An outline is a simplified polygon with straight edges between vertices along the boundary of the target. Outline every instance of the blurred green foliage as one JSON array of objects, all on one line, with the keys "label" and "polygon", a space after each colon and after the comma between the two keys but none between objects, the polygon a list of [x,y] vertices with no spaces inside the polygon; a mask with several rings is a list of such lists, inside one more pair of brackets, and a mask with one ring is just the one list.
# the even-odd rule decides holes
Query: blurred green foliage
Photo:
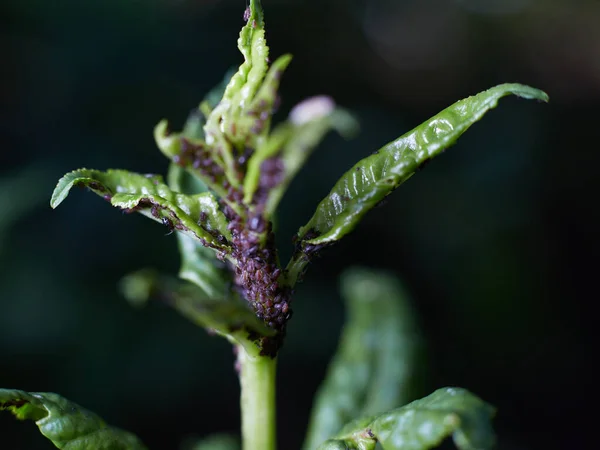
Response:
[{"label": "blurred green foliage", "polygon": [[[315,261],[306,282],[298,287],[287,342],[280,356],[279,420],[282,448],[300,448],[312,397],[336,345],[344,311],[336,289],[338,275],[349,263],[386,268],[402,276],[412,293],[428,347],[428,384],[414,398],[443,385],[463,385],[499,408],[495,424],[501,449],[586,447],[588,436],[577,415],[592,384],[589,359],[594,317],[588,310],[596,294],[594,260],[598,250],[596,202],[598,157],[596,131],[600,96],[598,2],[568,0],[508,2],[372,0],[323,0],[318,8],[304,0],[265,3],[272,55],[290,52],[295,56],[282,82],[282,112],[309,95],[325,93],[359,116],[362,132],[353,142],[330,136],[292,184],[281,205],[278,236],[291,236],[310,216],[337,178],[353,163],[457,99],[503,81],[520,81],[545,89],[554,99],[549,107],[509,100],[458,142],[458,148],[435,161],[401,188],[385,207],[372,212],[353,235]],[[4,200],[1,223],[8,223],[0,256],[0,386],[59,392],[160,448],[170,449],[180,436],[239,430],[237,381],[227,343],[206,336],[166,307],[133,310],[119,295],[117,285],[122,275],[145,265],[174,273],[178,265],[174,236],[164,236],[164,228],[140,218],[126,217],[81,193],[73,196],[71,208],[51,212],[44,199],[8,221]],[[74,1],[6,0],[0,4],[1,47],[4,51],[0,109],[2,140],[0,175],[2,189],[27,167],[42,167],[50,176],[17,191],[24,197],[49,199],[56,177],[75,167],[122,168],[163,174],[167,162],[154,147],[151,128],[164,116],[177,125],[239,58],[235,45],[245,5],[236,1]],[[6,448],[46,449],[50,445],[24,425],[0,416]],[[162,385],[151,399],[145,393]]]}]

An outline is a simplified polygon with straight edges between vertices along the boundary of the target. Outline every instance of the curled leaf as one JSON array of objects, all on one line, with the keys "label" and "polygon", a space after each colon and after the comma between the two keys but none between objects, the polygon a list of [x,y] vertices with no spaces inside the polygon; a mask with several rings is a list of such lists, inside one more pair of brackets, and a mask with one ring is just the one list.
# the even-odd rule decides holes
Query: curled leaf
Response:
[{"label": "curled leaf", "polygon": [[109,170],[105,172],[94,170],[80,169],[69,173],[59,180],[51,199],[51,205],[54,209],[64,200],[73,186],[86,186],[99,195],[110,201],[112,205],[128,212],[139,212],[165,225],[171,230],[177,230],[198,239],[205,245],[221,250],[226,250],[231,236],[227,228],[227,221],[213,195],[208,192],[190,196],[173,192],[158,175],[143,175],[121,170]]},{"label": "curled leaf", "polygon": [[250,0],[249,11],[246,25],[242,28],[238,41],[238,48],[244,57],[244,61],[225,89],[222,100],[215,108],[209,117],[205,131],[210,145],[210,136],[216,136],[224,132],[229,141],[233,142],[235,147],[239,148],[245,144],[244,140],[246,136],[240,135],[234,127],[241,116],[248,112],[249,107],[261,85],[267,72],[269,55],[269,49],[266,45],[263,10],[259,0]]},{"label": "curled leaf", "polygon": [[452,436],[455,444],[459,450],[484,450],[493,448],[495,440],[490,421],[494,414],[494,408],[466,390],[458,388],[444,388],[436,391],[427,397],[386,413],[356,420],[348,424],[333,438],[320,445],[319,450],[355,449],[366,450],[375,450],[377,443],[385,450],[427,450],[438,446],[445,438]]},{"label": "curled leaf", "polygon": [[311,219],[298,233],[299,251],[293,258],[288,267],[293,285],[295,276],[301,272],[307,260],[304,250],[309,252],[317,246],[329,244],[338,240],[353,230],[365,213],[382,200],[401,184],[413,175],[419,167],[451,145],[474,123],[481,119],[485,113],[496,106],[499,99],[511,94],[524,98],[548,101],[548,96],[543,92],[528,86],[517,84],[502,84],[471,97],[459,101],[396,140],[389,143],[373,154],[360,161],[339,179],[331,191],[320,203]]},{"label": "curled leaf", "polygon": [[180,133],[170,132],[168,128],[168,122],[164,119],[154,127],[154,136],[157,146],[165,156],[175,164],[187,170],[199,179],[207,186],[224,199],[227,195],[227,191],[224,187],[225,175],[228,167],[220,151],[208,145],[200,138],[190,136],[196,136],[201,133],[197,128],[200,124],[193,121],[202,121],[199,117],[192,116],[187,123],[187,129]]},{"label": "curled leaf", "polygon": [[18,390],[0,389],[0,411],[5,410],[13,413],[18,420],[34,420],[41,433],[54,444],[57,448],[67,450],[146,450],[146,448],[138,438],[129,432],[107,425],[99,416],[54,393],[31,393]]},{"label": "curled leaf", "polygon": [[257,150],[249,160],[247,173],[244,183],[245,203],[250,204],[254,198],[255,203],[261,203],[264,207],[264,214],[268,218],[273,215],[290,182],[304,164],[314,149],[328,131],[332,129],[337,131],[344,136],[348,136],[359,127],[356,121],[347,111],[336,107],[333,101],[329,97],[322,96],[307,99],[292,110],[287,121],[277,126],[268,138]]},{"label": "curled leaf", "polygon": [[220,102],[210,113],[204,128],[206,143],[221,158],[226,178],[231,186],[238,188],[241,180],[238,176],[238,170],[239,158],[243,156],[247,143],[249,130],[247,116],[249,112],[249,107],[267,72],[269,50],[266,44],[262,7],[259,0],[250,0],[246,25],[242,28],[238,41],[238,47],[244,58],[244,62],[233,76],[227,86]]},{"label": "curled leaf", "polygon": [[327,371],[327,375],[316,396],[304,449],[313,450],[326,439],[337,432],[348,422],[358,417],[382,412],[407,402],[414,373],[415,355],[419,340],[413,313],[404,290],[398,280],[391,275],[366,269],[355,268],[345,272],[342,277],[342,291],[346,304],[348,318],[344,326],[337,351]]}]

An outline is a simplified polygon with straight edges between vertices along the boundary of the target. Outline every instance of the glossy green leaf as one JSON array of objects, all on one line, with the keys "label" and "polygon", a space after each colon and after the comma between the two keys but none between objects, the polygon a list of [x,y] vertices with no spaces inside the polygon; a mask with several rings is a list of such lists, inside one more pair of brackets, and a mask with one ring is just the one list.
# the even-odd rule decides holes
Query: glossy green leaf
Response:
[{"label": "glossy green leaf", "polygon": [[41,433],[59,449],[70,450],[145,450],[146,448],[138,438],[132,434],[123,430],[108,425],[97,415],[54,393],[30,393],[18,390],[0,389],[0,411],[5,410],[13,413],[18,420],[34,420]]},{"label": "glossy green leaf", "polygon": [[[548,101],[547,95],[542,91],[519,84],[503,84],[468,98],[459,101],[396,140],[389,143],[373,154],[360,161],[339,179],[329,194],[319,204],[314,215],[306,225],[299,230],[298,239],[301,245],[308,246],[322,245],[334,242],[353,230],[364,214],[382,200],[401,184],[413,175],[419,167],[451,145],[474,123],[482,118],[485,113],[496,106],[499,99],[511,94],[528,99]],[[288,267],[293,283],[295,274],[299,273],[306,262],[305,256],[298,252]]]},{"label": "glossy green leaf", "polygon": [[254,331],[263,336],[271,336],[274,332],[263,324],[250,309],[245,301],[240,298],[234,291],[227,292],[226,297],[216,298],[209,297],[206,292],[189,282],[166,276],[161,276],[150,270],[141,270],[123,278],[121,285],[122,291],[128,300],[139,306],[144,305],[149,299],[156,299],[171,306],[194,323],[224,336],[236,338],[240,336],[245,339],[248,330]]},{"label": "glossy green leaf", "polygon": [[[348,136],[358,128],[358,123],[350,114],[340,108],[336,108],[334,102],[328,97],[320,96],[306,100],[292,109],[288,120],[276,127],[266,141],[259,147],[249,160],[247,174],[244,182],[245,202],[249,204],[259,189],[261,190],[260,196],[264,196],[264,209],[266,217],[271,217],[275,211],[290,182],[304,164],[314,149],[328,131],[332,129],[337,131],[344,136]],[[265,175],[265,161],[277,159],[271,174]]]},{"label": "glossy green leaf", "polygon": [[327,375],[316,396],[304,449],[313,450],[329,437],[336,433],[347,423],[355,418],[389,410],[408,401],[415,371],[415,355],[420,342],[413,312],[405,292],[399,281],[392,275],[372,270],[356,268],[346,271],[342,277],[342,292],[346,302],[347,320],[342,333],[338,349],[327,371]]},{"label": "glossy green leaf", "polygon": [[484,450],[493,448],[495,441],[490,419],[494,416],[494,408],[466,390],[458,388],[444,388],[436,391],[427,397],[386,413],[356,420],[345,426],[334,438],[327,441],[318,447],[319,450],[353,449],[374,450],[378,444],[385,450],[424,450],[437,447],[445,438],[452,436],[455,444],[459,450]]},{"label": "glossy green leaf", "polygon": [[54,209],[64,200],[73,186],[86,186],[99,195],[110,201],[112,205],[129,212],[139,212],[168,226],[171,230],[175,229],[198,239],[204,244],[223,251],[227,250],[227,242],[232,238],[227,228],[227,222],[214,196],[207,192],[191,196],[181,194],[171,191],[159,175],[143,175],[121,170],[110,170],[105,172],[94,170],[80,169],[69,173],[59,180],[51,199],[51,205]]}]

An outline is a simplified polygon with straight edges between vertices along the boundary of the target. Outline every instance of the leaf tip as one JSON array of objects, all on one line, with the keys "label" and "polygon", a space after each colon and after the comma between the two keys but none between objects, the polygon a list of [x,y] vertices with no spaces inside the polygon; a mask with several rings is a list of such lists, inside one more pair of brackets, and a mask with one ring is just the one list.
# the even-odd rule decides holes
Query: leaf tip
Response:
[{"label": "leaf tip", "polygon": [[154,138],[157,146],[162,153],[169,157],[171,157],[179,152],[178,141],[174,136],[171,136],[168,127],[168,121],[165,119],[163,119],[155,126],[154,131]]},{"label": "leaf tip", "polygon": [[75,180],[81,173],[81,171],[86,169],[78,169],[64,175],[64,176],[60,178],[55,187],[51,197],[50,204],[51,208],[55,209],[64,201],[73,185]]},{"label": "leaf tip", "polygon": [[547,93],[539,89],[526,85],[518,83],[508,83],[497,86],[498,89],[507,92],[509,92],[519,97],[526,99],[531,99],[536,100],[547,103],[549,102],[549,97]]}]

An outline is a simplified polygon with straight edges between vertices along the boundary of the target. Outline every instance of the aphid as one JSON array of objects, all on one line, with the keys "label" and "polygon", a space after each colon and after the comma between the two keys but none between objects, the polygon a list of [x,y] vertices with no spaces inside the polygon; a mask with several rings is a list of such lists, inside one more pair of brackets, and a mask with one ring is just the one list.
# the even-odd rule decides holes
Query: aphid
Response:
[{"label": "aphid", "polygon": [[[251,16],[251,10],[249,6],[245,9],[244,13],[243,18],[245,22],[248,22]],[[253,25],[254,27],[254,24]]]},{"label": "aphid", "polygon": [[255,230],[258,228],[259,222],[260,219],[256,216],[255,216],[251,218],[249,223],[249,227],[251,230]]},{"label": "aphid", "polygon": [[162,217],[161,222],[162,220],[163,225],[165,225],[169,230],[170,231],[166,234],[169,235],[172,233],[173,233],[175,227],[174,227],[173,223],[170,219],[166,217]]},{"label": "aphid", "polygon": [[384,198],[375,204],[374,208],[377,208],[382,206],[388,203],[389,199],[386,197],[384,197]]}]

